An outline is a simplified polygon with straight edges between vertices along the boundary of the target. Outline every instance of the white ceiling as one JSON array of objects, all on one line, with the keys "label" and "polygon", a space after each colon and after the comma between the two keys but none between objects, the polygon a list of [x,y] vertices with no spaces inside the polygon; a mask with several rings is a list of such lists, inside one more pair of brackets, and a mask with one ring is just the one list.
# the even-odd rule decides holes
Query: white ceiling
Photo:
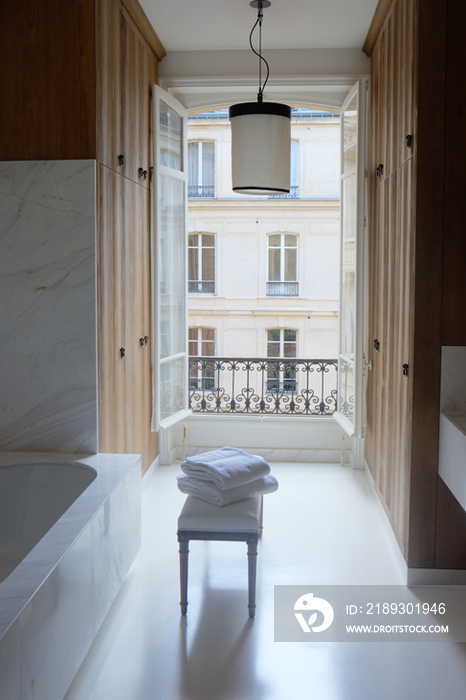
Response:
[{"label": "white ceiling", "polygon": [[[268,49],[349,48],[362,48],[377,5],[379,0],[272,0],[272,6],[265,10],[262,31],[262,46],[264,51]],[[249,0],[140,0],[140,3],[166,51],[237,50],[249,48],[248,39],[258,12],[249,6]]]}]

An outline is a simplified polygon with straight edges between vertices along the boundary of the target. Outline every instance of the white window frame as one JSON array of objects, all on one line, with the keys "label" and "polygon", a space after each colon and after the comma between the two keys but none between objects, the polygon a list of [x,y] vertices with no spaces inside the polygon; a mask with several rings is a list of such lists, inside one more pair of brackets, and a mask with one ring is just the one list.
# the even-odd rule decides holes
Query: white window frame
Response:
[{"label": "white window frame", "polygon": [[[281,232],[276,232],[267,235],[267,282],[298,282],[299,251],[299,237],[297,234],[288,232],[283,233]],[[269,251],[277,248],[272,248],[269,244],[270,237],[276,235],[280,235],[280,280],[270,280],[270,258]],[[292,250],[296,250],[296,279],[292,280],[285,280],[285,252],[287,249]],[[296,241],[296,247],[285,246],[285,235],[289,235],[294,237]]]},{"label": "white window frame", "polygon": [[[365,370],[364,360],[365,326],[365,310],[364,306],[365,288],[365,230],[364,226],[366,177],[365,173],[366,141],[366,79],[360,79],[349,92],[341,108],[342,120],[340,134],[340,237],[341,241],[340,264],[340,316],[338,367],[338,407],[334,414],[334,418],[349,436],[357,439],[356,450],[356,466],[362,469],[364,452],[363,427],[364,403],[363,378]],[[355,246],[355,286],[354,319],[354,356],[345,355],[342,351],[342,338],[345,331],[342,327],[343,309],[342,289],[343,243],[343,184],[346,179],[356,173]],[[357,132],[356,165],[344,171],[343,140],[344,133],[343,114],[356,96],[357,103]],[[354,392],[353,413],[351,421],[340,409],[340,402],[342,398],[341,385],[344,369],[349,367],[354,373]]]},{"label": "white window frame", "polygon": [[[151,188],[151,262],[153,325],[152,336],[156,341],[152,344],[153,352],[152,358],[153,372],[153,405],[151,429],[156,432],[169,428],[190,414],[188,407],[189,393],[189,367],[188,344],[187,261],[187,110],[174,98],[155,83],[152,87],[152,119],[154,176]],[[162,252],[162,233],[160,204],[161,190],[161,178],[165,175],[183,182],[184,201],[183,212],[184,217],[183,242],[186,252],[181,265],[180,274],[184,280],[183,291],[183,306],[184,322],[182,351],[167,357],[163,356],[161,343],[162,339],[162,317],[161,310],[165,291],[163,287]],[[160,104],[161,100],[179,115],[182,123],[181,166],[179,170],[160,163]],[[161,394],[161,366],[176,361],[184,362],[182,379],[183,405],[179,411],[162,419]]]},{"label": "white window frame", "polygon": [[[217,239],[216,233],[191,231],[188,235],[188,272],[190,265],[189,260],[190,250],[198,250],[198,268],[197,272],[198,276],[197,280],[188,280],[188,285],[192,282],[197,282],[201,284],[205,282],[213,282],[213,290],[208,292],[198,292],[188,291],[189,294],[194,294],[198,293],[203,294],[209,294],[216,295],[216,273]],[[205,235],[213,236],[214,240],[214,259],[213,280],[204,280],[202,276],[202,252],[203,248],[202,243],[202,236]],[[189,238],[193,235],[198,235],[198,242],[197,247],[189,245]]]},{"label": "white window frame", "polygon": [[[299,333],[298,329],[292,328],[279,328],[275,327],[266,329],[266,359],[272,361],[284,361],[296,359],[299,357],[298,349],[299,347]],[[284,335],[285,331],[292,331],[296,333],[296,339],[295,343],[296,349],[296,353],[294,358],[284,358],[284,343],[285,345]],[[279,357],[268,357],[268,331],[280,330],[279,351]],[[294,381],[294,386],[293,393],[297,393],[298,389],[298,379],[296,369],[294,378],[284,378],[284,368],[279,369],[280,374],[278,380],[280,390],[284,393],[292,393],[291,391],[286,391],[283,389],[285,380]],[[269,378],[267,374],[266,379],[266,389],[267,393],[271,393],[274,390],[268,388],[268,382],[274,380]]]},{"label": "white window frame", "polygon": [[[215,178],[216,170],[216,162],[217,154],[216,141],[212,139],[201,139],[193,138],[188,141],[188,186],[200,187],[209,186],[213,186],[215,194],[216,186]],[[203,181],[203,153],[204,143],[213,144],[214,156],[214,176],[212,185],[205,185]],[[198,162],[198,183],[193,183],[189,182],[189,144],[198,143],[198,152],[197,156]]]}]

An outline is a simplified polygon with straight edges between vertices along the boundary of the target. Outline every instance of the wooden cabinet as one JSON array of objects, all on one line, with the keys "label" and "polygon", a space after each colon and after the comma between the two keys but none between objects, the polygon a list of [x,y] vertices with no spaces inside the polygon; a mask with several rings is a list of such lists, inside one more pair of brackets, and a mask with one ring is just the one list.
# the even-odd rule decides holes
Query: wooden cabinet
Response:
[{"label": "wooden cabinet", "polygon": [[152,403],[151,398],[152,383],[150,354],[151,348],[150,286],[149,193],[146,188],[129,180],[101,164],[99,168],[99,231],[98,269],[99,283],[98,296],[99,318],[99,450],[103,452],[121,452],[142,454],[143,468],[148,467],[155,457],[157,448],[157,436],[150,432]]},{"label": "wooden cabinet", "polygon": [[414,68],[412,59],[414,28],[415,0],[398,0],[393,3],[372,54],[371,151],[372,185],[370,199],[369,242],[369,337],[372,368],[368,380],[368,416],[366,456],[376,487],[388,514],[400,547],[406,556],[408,549],[409,474],[409,457],[411,426],[411,404],[412,382],[409,369],[412,361],[412,334],[414,318],[413,297],[413,273],[414,220],[413,216],[414,150],[406,148],[406,140],[401,136],[408,127],[414,138],[413,114],[414,104],[412,93],[413,79],[409,72]]},{"label": "wooden cabinet", "polygon": [[98,104],[100,102],[98,130],[98,148],[101,162],[129,179],[149,189],[151,161],[150,144],[150,107],[151,85],[157,82],[157,61],[138,31],[126,10],[117,0],[100,0],[98,7]]}]

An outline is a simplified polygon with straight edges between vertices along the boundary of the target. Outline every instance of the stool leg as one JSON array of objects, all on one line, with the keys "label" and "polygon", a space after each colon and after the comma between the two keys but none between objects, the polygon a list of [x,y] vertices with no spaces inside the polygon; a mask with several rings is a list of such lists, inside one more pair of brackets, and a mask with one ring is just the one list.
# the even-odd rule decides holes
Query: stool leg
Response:
[{"label": "stool leg", "polygon": [[180,602],[181,612],[182,616],[187,614],[187,607],[188,603],[187,599],[188,581],[188,566],[189,544],[189,540],[182,540],[179,542],[180,548],[179,547],[180,561],[180,593],[181,597]]},{"label": "stool leg", "polygon": [[249,600],[248,605],[249,613],[249,617],[254,618],[256,605],[255,601],[256,597],[256,576],[257,554],[257,543],[248,543],[248,594]]},{"label": "stool leg", "polygon": [[263,495],[261,495],[260,510],[258,531],[259,537],[262,537],[263,529]]}]

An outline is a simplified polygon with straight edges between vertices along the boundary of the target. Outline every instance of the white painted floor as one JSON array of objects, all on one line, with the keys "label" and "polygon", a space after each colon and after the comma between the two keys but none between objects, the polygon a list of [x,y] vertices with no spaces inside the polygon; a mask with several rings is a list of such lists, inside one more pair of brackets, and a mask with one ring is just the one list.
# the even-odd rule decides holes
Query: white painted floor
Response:
[{"label": "white painted floor", "polygon": [[65,700],[411,700],[464,699],[466,695],[466,645],[452,643],[274,643],[273,638],[273,593],[275,584],[402,584],[402,579],[388,541],[374,497],[364,474],[336,465],[271,464],[280,484],[278,492],[265,497],[264,536],[259,546],[256,620],[247,617],[247,560],[245,543],[190,542],[189,603],[187,619],[179,615],[178,547],[176,537],[177,518],[185,497],[176,488],[175,477],[180,466],[159,467],[143,494],[143,546]]}]

